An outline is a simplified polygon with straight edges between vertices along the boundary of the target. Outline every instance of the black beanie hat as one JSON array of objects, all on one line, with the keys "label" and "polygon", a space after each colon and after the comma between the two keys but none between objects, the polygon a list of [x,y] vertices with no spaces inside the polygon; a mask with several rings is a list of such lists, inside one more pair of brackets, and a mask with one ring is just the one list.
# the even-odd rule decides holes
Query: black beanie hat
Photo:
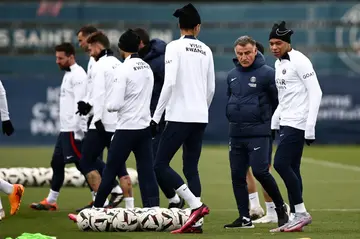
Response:
[{"label": "black beanie hat", "polygon": [[274,24],[272,29],[269,35],[269,40],[272,39],[279,39],[288,43],[291,43],[291,36],[294,32],[291,30],[286,28],[285,26],[286,22],[284,21],[283,21],[279,24]]},{"label": "black beanie hat", "polygon": [[201,24],[201,19],[199,14],[195,7],[190,3],[181,8],[176,10],[173,14],[174,17],[179,18],[179,20],[180,28],[191,29],[198,25],[199,24]]},{"label": "black beanie hat", "polygon": [[263,45],[261,43],[257,42],[256,43],[256,47],[259,52],[263,54],[264,54],[264,50],[265,50]]},{"label": "black beanie hat", "polygon": [[138,52],[140,43],[140,37],[131,29],[129,29],[121,35],[119,39],[118,46],[121,50],[125,52],[134,53]]}]

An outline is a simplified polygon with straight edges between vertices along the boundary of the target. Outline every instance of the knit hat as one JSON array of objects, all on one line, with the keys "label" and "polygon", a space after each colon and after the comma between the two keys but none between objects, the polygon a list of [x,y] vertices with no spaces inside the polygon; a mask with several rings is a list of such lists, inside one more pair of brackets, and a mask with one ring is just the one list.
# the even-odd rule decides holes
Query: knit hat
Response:
[{"label": "knit hat", "polygon": [[190,3],[181,8],[176,10],[173,14],[174,17],[179,18],[179,20],[180,28],[191,29],[198,25],[199,24],[201,24],[201,19],[199,14],[195,7]]},{"label": "knit hat", "polygon": [[256,47],[259,52],[263,54],[264,54],[264,50],[265,50],[263,45],[261,43],[257,42],[256,43]]},{"label": "knit hat", "polygon": [[285,25],[286,23],[287,22],[283,21],[279,24],[274,24],[271,31],[269,35],[269,40],[272,39],[279,39],[288,43],[291,43],[291,36],[294,32],[291,30],[286,28]]},{"label": "knit hat", "polygon": [[123,33],[119,39],[118,46],[122,51],[132,53],[138,52],[140,43],[140,38],[132,29],[128,29],[125,33]]}]

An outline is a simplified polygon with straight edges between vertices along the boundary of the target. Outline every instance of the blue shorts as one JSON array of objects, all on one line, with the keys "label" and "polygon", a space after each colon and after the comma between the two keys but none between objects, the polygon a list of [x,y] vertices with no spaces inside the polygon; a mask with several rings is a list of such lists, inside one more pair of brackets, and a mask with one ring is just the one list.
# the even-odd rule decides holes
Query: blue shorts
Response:
[{"label": "blue shorts", "polygon": [[72,132],[60,132],[57,139],[53,155],[55,157],[60,157],[64,159],[65,164],[74,163],[78,163],[81,157],[81,141],[75,140],[74,137],[74,133]]}]

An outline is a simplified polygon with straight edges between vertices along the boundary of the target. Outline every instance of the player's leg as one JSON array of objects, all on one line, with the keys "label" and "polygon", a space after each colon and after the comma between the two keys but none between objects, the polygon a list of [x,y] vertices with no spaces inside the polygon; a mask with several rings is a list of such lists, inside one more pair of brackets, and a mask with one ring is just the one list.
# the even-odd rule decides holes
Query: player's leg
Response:
[{"label": "player's leg", "polygon": [[[110,193],[113,185],[113,182],[118,175],[125,163],[131,151],[132,139],[128,137],[126,139],[121,133],[121,131],[117,130],[114,135],[108,152],[108,156],[105,169],[103,173],[103,177],[101,178],[101,182],[98,188],[96,198],[94,203],[94,207],[101,208],[106,201],[107,197]],[[124,193],[127,193],[128,190],[124,190]],[[111,139],[110,136],[109,143]],[[119,176],[124,176],[123,174]]]},{"label": "player's leg", "polygon": [[[19,184],[11,184],[6,181],[2,179],[0,179],[0,191],[1,191],[8,195],[9,202],[10,206],[10,215],[13,215],[17,213],[20,207],[22,197],[24,193],[24,189],[23,185]],[[0,202],[1,206],[0,211],[0,218],[5,216],[5,214],[2,207],[1,200]]]},{"label": "player's leg", "polygon": [[158,183],[161,189],[164,190],[170,191],[175,189],[176,193],[180,196],[187,202],[191,209],[193,209],[188,221],[178,230],[173,231],[172,233],[182,233],[193,225],[204,216],[209,213],[209,208],[205,205],[197,198],[195,196],[181,178],[170,166],[170,162],[177,151],[191,132],[193,124],[176,122],[168,122],[166,127],[161,137],[154,167]]},{"label": "player's leg", "polygon": [[5,218],[5,211],[4,211],[1,199],[0,197],[0,221]]},{"label": "player's leg", "polygon": [[88,182],[91,187],[96,194],[101,181],[101,177],[100,173],[97,168],[97,159],[106,146],[106,141],[107,139],[96,130],[91,128],[88,132],[86,137],[83,143],[82,149],[82,153],[80,161],[80,167]]},{"label": "player's leg", "polygon": [[229,145],[229,157],[231,173],[233,191],[237,205],[237,208],[239,213],[239,217],[232,223],[225,225],[224,224],[224,228],[253,228],[254,226],[250,218],[249,209],[249,201],[246,177],[249,167],[249,160],[248,151],[246,146],[247,142],[241,139],[237,138],[230,138]]},{"label": "player's leg", "polygon": [[288,222],[288,217],[286,207],[284,203],[283,199],[277,184],[274,178],[269,171],[269,161],[268,157],[269,153],[269,145],[270,137],[257,137],[249,139],[248,149],[250,161],[250,165],[252,169],[254,176],[260,183],[265,190],[273,200],[276,208],[275,208],[277,215],[278,221],[278,225],[281,226]]},{"label": "player's leg", "polygon": [[136,165],[138,173],[139,181],[139,185],[143,206],[144,207],[159,207],[159,191],[155,173],[153,167],[153,162],[148,158],[152,153],[152,142],[150,129],[146,129],[142,130],[138,130],[135,132],[136,136],[136,140],[133,149],[136,161]]},{"label": "player's leg", "polygon": [[250,207],[250,216],[251,220],[255,220],[264,216],[264,211],[260,204],[259,196],[257,190],[256,181],[254,176],[253,175],[251,168],[250,167],[247,173],[246,178],[248,188]]},{"label": "player's leg", "polygon": [[[183,145],[183,172],[188,184],[189,188],[198,199],[201,200],[201,184],[198,169],[198,164],[200,159],[202,148],[202,143],[204,132],[207,124],[193,123],[193,129],[191,133],[185,141]],[[202,233],[202,220],[196,222],[190,231],[192,233]]]},{"label": "player's leg", "polygon": [[58,209],[57,203],[57,199],[59,195],[60,190],[63,184],[65,175],[65,163],[64,158],[66,157],[63,153],[63,141],[66,136],[64,136],[64,132],[60,132],[57,139],[52,157],[51,163],[51,167],[53,172],[52,178],[50,186],[50,191],[48,195],[45,199],[38,203],[33,203],[29,206],[33,209],[38,210],[48,210],[53,211]]},{"label": "player's leg", "polygon": [[297,175],[294,171],[292,167],[293,161],[300,162],[304,143],[304,131],[290,127],[281,127],[280,132],[280,140],[275,157],[274,164],[274,168],[279,174],[283,180],[286,186],[288,193],[295,208],[295,218],[284,227],[275,229],[272,231],[296,231],[300,230],[305,226],[311,223],[312,219],[309,213],[307,213],[303,200],[302,195],[301,184],[300,180]]},{"label": "player's leg", "polygon": [[160,138],[158,149],[156,154],[156,158],[154,164],[154,168],[158,184],[160,188],[169,201],[170,205],[173,199],[177,196],[174,188],[174,184],[177,185],[183,183],[183,181],[179,175],[170,167],[170,162],[175,154],[181,146],[186,138],[188,133],[189,132],[179,129],[180,126],[179,123],[173,122],[168,122]]}]

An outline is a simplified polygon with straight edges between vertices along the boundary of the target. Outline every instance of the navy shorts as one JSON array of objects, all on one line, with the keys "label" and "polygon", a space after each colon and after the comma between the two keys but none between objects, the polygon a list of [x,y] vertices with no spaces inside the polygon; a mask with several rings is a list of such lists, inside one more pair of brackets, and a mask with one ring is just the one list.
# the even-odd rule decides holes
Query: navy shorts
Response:
[{"label": "navy shorts", "polygon": [[74,137],[74,133],[72,132],[60,132],[57,139],[55,146],[54,153],[53,152],[54,157],[60,157],[64,159],[65,164],[74,163],[80,162],[79,161],[81,157],[81,141],[75,140]]}]

